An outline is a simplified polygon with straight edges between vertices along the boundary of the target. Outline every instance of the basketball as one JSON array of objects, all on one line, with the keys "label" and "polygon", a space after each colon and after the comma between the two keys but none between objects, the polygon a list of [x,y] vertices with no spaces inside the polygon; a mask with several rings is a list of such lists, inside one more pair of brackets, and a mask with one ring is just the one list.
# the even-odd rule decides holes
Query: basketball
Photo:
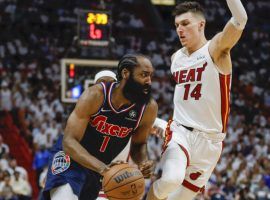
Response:
[{"label": "basketball", "polygon": [[103,189],[109,200],[118,200],[122,199],[133,200],[140,200],[144,193],[145,187],[145,183],[144,178],[140,170],[127,164],[120,164],[113,166],[109,171],[105,173],[103,178],[102,185]]}]

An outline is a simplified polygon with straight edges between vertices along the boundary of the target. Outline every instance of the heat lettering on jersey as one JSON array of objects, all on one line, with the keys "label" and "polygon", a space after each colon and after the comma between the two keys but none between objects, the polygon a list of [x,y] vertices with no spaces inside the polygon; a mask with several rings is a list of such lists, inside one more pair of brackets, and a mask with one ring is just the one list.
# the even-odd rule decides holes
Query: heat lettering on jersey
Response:
[{"label": "heat lettering on jersey", "polygon": [[202,77],[202,73],[204,72],[206,65],[207,67],[207,62],[205,62],[202,67],[195,68],[186,70],[181,70],[174,72],[173,73],[174,80],[175,80],[177,84],[188,83],[190,82],[201,81]]},{"label": "heat lettering on jersey", "polygon": [[115,136],[120,138],[124,138],[128,136],[131,131],[132,133],[133,129],[134,128],[130,128],[116,125],[108,123],[107,122],[107,117],[102,115],[98,115],[100,116],[96,116],[90,123],[92,127],[96,127],[96,130],[101,133],[104,134],[112,136]]}]

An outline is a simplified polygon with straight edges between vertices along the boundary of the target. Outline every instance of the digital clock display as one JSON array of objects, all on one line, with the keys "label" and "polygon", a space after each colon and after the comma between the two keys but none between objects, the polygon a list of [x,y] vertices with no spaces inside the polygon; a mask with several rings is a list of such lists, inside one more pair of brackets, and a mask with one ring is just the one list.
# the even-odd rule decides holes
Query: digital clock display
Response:
[{"label": "digital clock display", "polygon": [[79,44],[85,46],[106,46],[109,44],[110,32],[110,14],[109,12],[101,11],[90,11],[80,10],[78,14],[78,28]]}]

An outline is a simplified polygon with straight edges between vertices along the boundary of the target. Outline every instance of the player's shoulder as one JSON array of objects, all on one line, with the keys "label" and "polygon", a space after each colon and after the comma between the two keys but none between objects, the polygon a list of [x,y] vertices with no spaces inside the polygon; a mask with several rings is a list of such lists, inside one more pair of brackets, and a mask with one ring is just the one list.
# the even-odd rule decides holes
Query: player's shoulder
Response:
[{"label": "player's shoulder", "polygon": [[86,112],[93,113],[91,112],[95,113],[99,109],[103,102],[104,98],[103,86],[101,84],[97,84],[85,89],[85,90],[79,99],[77,103],[76,107],[81,108]]},{"label": "player's shoulder", "polygon": [[171,61],[172,63],[174,59],[177,51],[173,53],[171,57]]},{"label": "player's shoulder", "polygon": [[183,47],[179,49],[172,54],[171,59],[171,63],[174,59],[178,54],[183,52],[184,48],[185,47]]},{"label": "player's shoulder", "polygon": [[81,97],[84,100],[89,100],[94,99],[99,100],[99,99],[104,97],[104,92],[102,84],[96,84],[92,86],[87,88],[84,92]]},{"label": "player's shoulder", "polygon": [[155,101],[152,97],[146,106],[146,110],[144,111],[151,113],[151,112],[155,113],[158,109],[158,105],[156,101]]}]

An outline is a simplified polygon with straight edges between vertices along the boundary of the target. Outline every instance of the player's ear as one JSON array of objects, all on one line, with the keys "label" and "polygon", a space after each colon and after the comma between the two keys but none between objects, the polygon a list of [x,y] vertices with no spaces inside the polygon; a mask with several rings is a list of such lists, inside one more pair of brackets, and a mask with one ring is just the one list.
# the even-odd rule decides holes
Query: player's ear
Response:
[{"label": "player's ear", "polygon": [[199,26],[199,31],[203,31],[205,27],[205,21],[203,20],[204,21],[200,21]]},{"label": "player's ear", "polygon": [[125,68],[124,68],[121,73],[123,79],[128,79],[130,74],[129,70]]}]

